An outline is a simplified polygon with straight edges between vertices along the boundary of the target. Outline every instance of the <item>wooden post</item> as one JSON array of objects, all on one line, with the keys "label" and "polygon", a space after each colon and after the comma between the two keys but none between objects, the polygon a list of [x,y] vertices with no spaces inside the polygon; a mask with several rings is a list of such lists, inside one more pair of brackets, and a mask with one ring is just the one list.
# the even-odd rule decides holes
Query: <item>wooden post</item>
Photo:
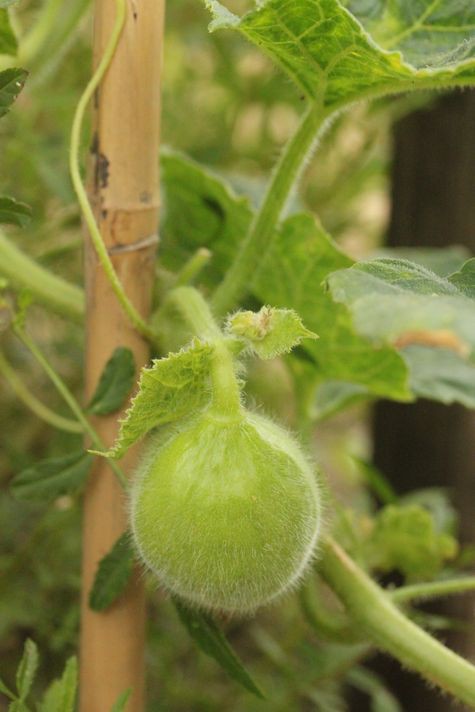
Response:
[{"label": "wooden post", "polygon": [[[127,20],[114,59],[95,97],[95,128],[92,148],[91,199],[102,235],[118,275],[130,299],[145,318],[149,312],[154,270],[159,200],[158,169],[160,100],[160,74],[163,28],[164,0],[127,0]],[[99,560],[105,555],[126,527],[125,497],[106,462],[99,458],[91,475],[85,498],[83,542],[83,576],[80,690],[80,712],[108,712],[121,692],[131,686],[133,693],[127,708],[128,712],[140,712],[144,706],[144,643],[145,609],[143,589],[139,576],[135,577],[124,596],[105,613],[95,613],[88,608],[88,597]],[[93,393],[105,363],[117,346],[126,346],[133,351],[138,369],[148,361],[149,347],[134,331],[119,305],[99,264],[92,245],[87,241],[85,254],[87,306],[86,331],[86,399]],[[116,0],[95,0],[94,57],[97,66],[111,32],[116,12]],[[95,419],[95,426],[106,444],[112,443],[116,435],[118,415]],[[138,453],[130,451],[120,464],[128,473],[134,467]]]}]

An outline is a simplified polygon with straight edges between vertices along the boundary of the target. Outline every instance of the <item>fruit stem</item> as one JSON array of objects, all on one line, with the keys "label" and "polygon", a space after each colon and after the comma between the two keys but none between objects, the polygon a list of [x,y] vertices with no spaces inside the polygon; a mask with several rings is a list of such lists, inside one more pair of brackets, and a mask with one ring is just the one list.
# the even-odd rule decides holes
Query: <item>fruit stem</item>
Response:
[{"label": "fruit stem", "polygon": [[213,390],[212,397],[211,412],[221,418],[232,419],[239,417],[242,411],[241,397],[239,384],[236,375],[234,363],[232,354],[223,339],[220,339],[215,342],[211,368],[211,374]]},{"label": "fruit stem", "polygon": [[475,667],[439,642],[404,615],[391,601],[391,597],[366,575],[336,542],[327,537],[323,550],[323,556],[319,565],[319,571],[327,583],[336,593],[360,630],[380,649],[390,654],[406,666],[420,673],[425,679],[451,694],[471,707],[475,709]]}]

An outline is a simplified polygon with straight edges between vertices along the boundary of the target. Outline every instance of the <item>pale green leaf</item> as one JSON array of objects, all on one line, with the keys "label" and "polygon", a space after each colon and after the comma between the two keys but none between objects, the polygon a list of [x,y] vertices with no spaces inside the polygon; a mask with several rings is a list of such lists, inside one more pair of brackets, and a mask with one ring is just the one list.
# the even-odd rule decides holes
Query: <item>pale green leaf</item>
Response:
[{"label": "pale green leaf", "polygon": [[134,553],[130,545],[130,535],[126,532],[117,540],[112,548],[101,560],[99,564],[89,598],[89,604],[90,608],[96,611],[103,611],[112,605],[124,592],[128,584],[133,571],[134,559]]},{"label": "pale green leaf", "polygon": [[227,329],[229,333],[242,339],[246,345],[262,359],[271,359],[289,352],[305,338],[316,339],[317,335],[305,328],[300,317],[295,311],[287,309],[275,309],[265,305],[259,312],[245,311],[239,311],[228,318]]},{"label": "pale green leaf", "polygon": [[74,712],[77,689],[78,667],[76,657],[72,657],[67,660],[62,676],[59,679],[54,681],[48,688],[40,705],[40,712]]},{"label": "pale green leaf", "polygon": [[472,0],[399,0],[395,2],[391,0],[350,0],[348,7],[362,22],[379,45],[386,49],[398,49],[406,61],[416,68],[454,67],[466,61],[471,68],[474,59],[475,27],[475,8]]},{"label": "pale green leaf", "polygon": [[87,409],[88,412],[97,415],[104,415],[112,413],[118,410],[123,404],[133,386],[135,377],[135,363],[132,351],[124,347],[117,347],[108,361],[103,371],[96,389]]},{"label": "pale green leaf", "polygon": [[457,552],[457,543],[450,535],[437,532],[432,514],[421,506],[413,504],[404,506],[389,505],[380,511],[376,519],[374,528],[365,546],[365,555],[370,567],[383,572],[398,570],[410,579],[422,579],[434,577],[441,569],[446,561],[454,557]]},{"label": "pale green leaf", "polygon": [[[411,343],[449,348],[462,355],[468,355],[475,347],[475,302],[463,291],[452,280],[441,277],[419,265],[403,260],[382,259],[359,263],[348,269],[339,271],[329,276],[328,281],[334,299],[348,306],[353,315],[355,327],[360,334],[376,341],[397,342],[401,347]],[[464,280],[470,276],[468,269],[463,275]]]},{"label": "pale green leaf", "polygon": [[38,666],[39,660],[39,656],[37,646],[31,639],[27,639],[25,643],[23,655],[16,674],[16,686],[20,701],[26,700],[34,680]]},{"label": "pale green leaf", "polygon": [[23,203],[17,201],[13,198],[10,197],[0,196],[0,223],[16,225],[20,227],[23,227],[29,223],[31,219],[31,209]]},{"label": "pale green leaf", "polygon": [[411,397],[407,383],[408,377],[407,368],[402,358],[390,347],[373,345],[366,339],[355,333],[349,313],[342,305],[335,304],[323,284],[328,274],[337,269],[349,267],[353,262],[341,252],[311,216],[302,214],[289,218],[282,226],[252,285],[252,290],[261,301],[278,307],[295,309],[307,327],[319,335],[319,341],[304,340],[302,346],[314,361],[320,381],[340,381],[361,386],[371,395],[385,396],[399,400],[407,400]]},{"label": "pale green leaf", "polygon": [[421,265],[440,276],[447,277],[453,273],[461,269],[465,262],[470,258],[471,254],[467,248],[461,245],[451,245],[449,246],[440,248],[408,247],[384,247],[377,250],[372,255],[372,259],[390,258],[403,259]]},{"label": "pale green leaf", "polygon": [[124,712],[126,708],[127,703],[132,693],[132,689],[130,688],[119,695],[110,712]]},{"label": "pale green leaf", "polygon": [[59,496],[76,492],[84,483],[90,470],[94,458],[85,451],[81,450],[65,457],[48,459],[24,470],[14,477],[11,487],[13,495],[20,501],[48,501]]},{"label": "pale green leaf", "polygon": [[307,96],[322,103],[330,112],[359,99],[412,90],[475,84],[475,9],[471,0],[404,0],[384,3],[384,9],[391,8],[388,13],[381,13],[381,2],[373,15],[371,6],[363,12],[362,20],[371,21],[368,26],[374,34],[370,35],[357,18],[337,0],[265,0],[241,18],[226,10],[217,0],[206,0],[213,15],[212,29],[235,29],[258,46],[285,70]]},{"label": "pale green leaf", "polygon": [[105,455],[118,459],[135,442],[154,428],[192,415],[205,406],[210,397],[208,378],[212,348],[209,344],[194,341],[190,347],[165,358],[155,360],[150,368],[142,369],[138,391],[120,425],[120,430],[115,446]]},{"label": "pale green leaf", "polygon": [[181,621],[194,641],[205,654],[213,658],[230,677],[250,692],[260,698],[265,697],[250,675],[226,639],[222,631],[211,616],[196,609],[190,609],[178,599],[174,598],[174,603]]},{"label": "pale green leaf", "polygon": [[475,300],[475,258],[472,258],[465,263],[458,272],[456,272],[449,277],[449,281],[456,286],[458,290],[468,296]]},{"label": "pale green leaf", "polygon": [[11,68],[0,72],[0,118],[6,114],[10,106],[15,100],[22,89],[27,77],[27,73],[24,69]]},{"label": "pale green leaf", "polygon": [[[7,9],[0,9],[0,55],[15,55],[17,50],[17,41],[11,25]],[[6,7],[4,4],[0,7]]]},{"label": "pale green leaf", "polygon": [[420,397],[438,401],[445,404],[459,403],[468,408],[475,409],[475,364],[465,359],[450,349],[440,348],[435,348],[413,345],[401,350],[401,354],[408,364],[410,371],[410,384],[413,391]]}]

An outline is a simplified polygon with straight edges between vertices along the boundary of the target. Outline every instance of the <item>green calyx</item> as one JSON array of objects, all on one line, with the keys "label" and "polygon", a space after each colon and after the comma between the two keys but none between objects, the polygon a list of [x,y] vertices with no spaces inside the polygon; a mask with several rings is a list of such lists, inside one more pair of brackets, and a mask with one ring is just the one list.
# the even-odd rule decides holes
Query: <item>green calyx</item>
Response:
[{"label": "green calyx", "polygon": [[321,520],[321,495],[312,467],[291,437],[282,429],[265,418],[242,410],[240,419],[217,420],[211,407],[158,447],[153,442],[132,487],[130,512],[134,540],[141,557],[166,588],[190,603],[207,609],[238,613],[248,613],[291,589],[299,580],[313,557],[319,535]]}]

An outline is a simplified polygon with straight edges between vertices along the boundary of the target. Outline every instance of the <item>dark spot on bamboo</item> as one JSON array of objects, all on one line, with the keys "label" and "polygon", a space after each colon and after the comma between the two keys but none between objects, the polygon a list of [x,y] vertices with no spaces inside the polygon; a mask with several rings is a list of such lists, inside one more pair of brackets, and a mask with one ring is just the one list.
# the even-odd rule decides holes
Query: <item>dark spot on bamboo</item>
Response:
[{"label": "dark spot on bamboo", "polygon": [[90,149],[91,154],[96,156],[99,152],[99,138],[98,133],[96,130],[93,134]]},{"label": "dark spot on bamboo", "polygon": [[96,189],[99,188],[103,189],[107,187],[109,182],[110,168],[110,162],[106,155],[98,151],[97,150],[96,156],[94,182]]}]

